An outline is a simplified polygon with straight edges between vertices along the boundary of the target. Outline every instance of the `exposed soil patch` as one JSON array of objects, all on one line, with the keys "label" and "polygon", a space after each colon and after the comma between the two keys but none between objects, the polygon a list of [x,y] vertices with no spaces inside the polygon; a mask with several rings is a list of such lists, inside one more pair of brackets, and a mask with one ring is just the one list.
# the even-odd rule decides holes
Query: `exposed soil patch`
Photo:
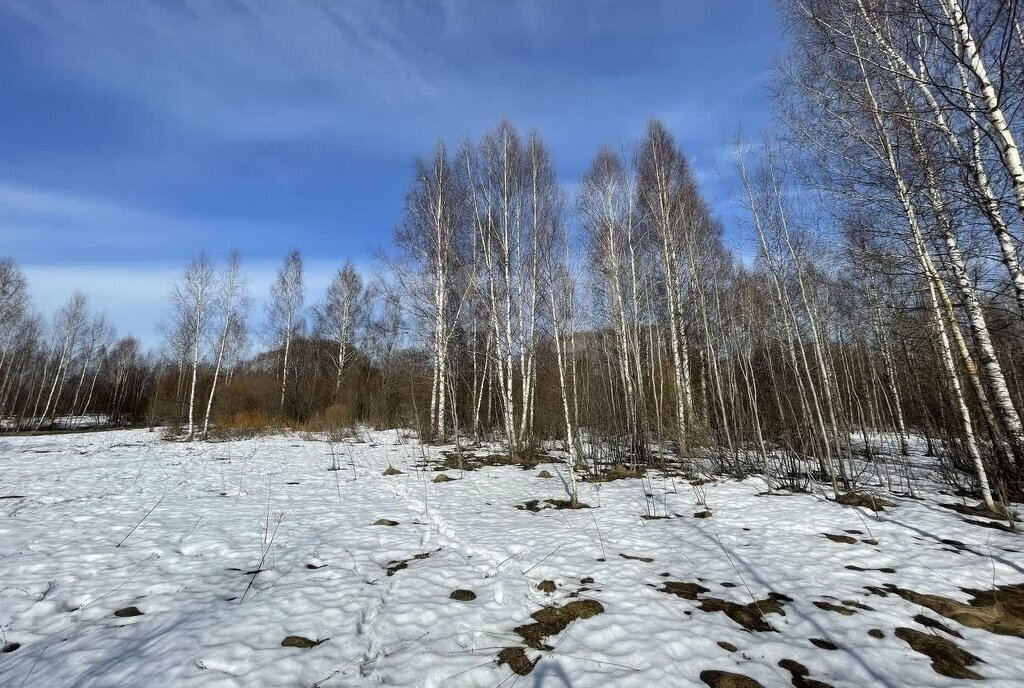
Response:
[{"label": "exposed soil patch", "polygon": [[376,521],[371,525],[378,526],[391,526],[391,527],[399,525],[399,522],[393,520],[381,518]]},{"label": "exposed soil patch", "polygon": [[431,482],[438,483],[448,482],[452,480],[450,477],[443,473],[439,473]]},{"label": "exposed soil patch", "polygon": [[869,636],[880,639],[885,637],[885,633],[880,629],[874,628],[876,629],[871,629],[867,632]]},{"label": "exposed soil patch", "polygon": [[914,603],[919,604],[943,616],[969,627],[985,630],[993,633],[1024,638],[1024,584],[1000,586],[989,591],[962,589],[973,597],[966,603],[937,595],[924,594],[887,584],[884,589]]},{"label": "exposed soil patch", "polygon": [[809,640],[814,646],[824,650],[834,651],[839,650],[837,646],[829,640],[821,638],[810,638]]},{"label": "exposed soil patch", "polygon": [[824,610],[829,611],[846,616],[850,616],[856,613],[856,611],[847,607],[830,603],[825,601],[818,600],[813,602],[814,605],[819,608]]},{"label": "exposed soil patch", "polygon": [[578,501],[574,502],[569,499],[545,499],[542,504],[539,500],[534,499],[515,505],[517,509],[529,511],[535,513],[543,509],[567,509],[572,510],[590,508],[590,506],[582,502]]},{"label": "exposed soil patch", "polygon": [[846,565],[845,568],[849,570],[861,572],[879,572],[889,574],[896,574],[896,569],[890,567],[870,568],[861,567],[856,565]]},{"label": "exposed soil patch", "polygon": [[520,647],[508,647],[501,650],[498,655],[498,665],[506,664],[512,671],[521,676],[528,675],[533,669],[539,660],[539,656],[531,660],[526,655],[524,648]]},{"label": "exposed soil patch", "polygon": [[382,475],[386,476],[403,475],[404,472],[390,465],[389,464],[388,468],[383,471]]},{"label": "exposed soil patch", "polygon": [[700,518],[702,519],[711,517],[713,514],[711,510],[707,509],[695,513],[692,515],[696,518]]},{"label": "exposed soil patch", "polygon": [[551,473],[546,470],[541,470],[537,475],[538,478],[547,479],[549,479],[553,477]]},{"label": "exposed soil patch", "polygon": [[718,670],[706,670],[701,672],[700,679],[706,684],[712,688],[764,688],[762,684],[755,680],[745,675]]},{"label": "exposed soil patch", "polygon": [[281,643],[282,646],[287,647],[295,647],[305,649],[313,648],[326,641],[327,639],[312,640],[303,636],[289,635]]},{"label": "exposed soil patch", "polygon": [[602,472],[585,476],[581,479],[586,482],[609,482],[622,479],[641,478],[645,473],[644,468],[631,468],[621,464],[614,464],[608,469]]},{"label": "exposed soil patch", "polygon": [[696,583],[675,581],[666,581],[660,591],[668,593],[687,600],[697,600],[700,593],[710,592],[708,589]]},{"label": "exposed soil patch", "polygon": [[128,618],[143,615],[143,612],[135,606],[130,606],[118,610],[114,612],[114,616],[122,618]]},{"label": "exposed soil patch", "polygon": [[553,457],[542,454],[536,453],[521,457],[514,458],[506,454],[492,454],[486,455],[464,454],[460,457],[456,452],[442,452],[445,458],[441,465],[444,469],[474,471],[484,467],[517,466],[525,470],[532,470],[542,463],[556,463],[559,461]]},{"label": "exposed soil patch", "polygon": [[319,564],[307,563],[306,568],[310,570],[318,570],[326,567],[326,564]]},{"label": "exposed soil patch", "polygon": [[574,501],[570,499],[545,499],[545,503],[550,506],[547,508],[564,509],[573,510],[591,508],[588,504],[583,503],[578,500]]},{"label": "exposed soil patch", "polygon": [[856,544],[857,540],[853,537],[849,535],[825,533],[823,533],[823,536],[830,540],[834,542],[846,544]]},{"label": "exposed soil patch", "polygon": [[536,622],[517,627],[513,630],[523,638],[526,645],[535,649],[549,650],[553,649],[542,642],[545,638],[561,633],[569,624],[577,620],[590,618],[605,611],[603,606],[595,600],[577,600],[562,606],[545,607],[530,615]]},{"label": "exposed soil patch", "polygon": [[386,567],[386,574],[388,577],[392,576],[399,571],[407,568],[412,561],[426,559],[438,550],[433,550],[435,551],[422,553],[415,555],[412,558],[404,560],[396,560],[390,561]]},{"label": "exposed soil patch", "polygon": [[719,647],[729,652],[735,652],[739,649],[735,645],[726,641],[718,641],[717,643]]},{"label": "exposed soil patch", "polygon": [[772,592],[764,600],[755,600],[747,604],[742,604],[713,597],[699,598],[700,594],[707,593],[708,589],[696,583],[671,581],[666,581],[659,591],[675,595],[684,599],[700,601],[699,610],[709,613],[721,612],[748,631],[771,631],[775,630],[765,618],[765,614],[776,613],[785,616],[782,603],[793,601],[788,596]]},{"label": "exposed soil patch", "polygon": [[457,589],[450,594],[451,599],[459,601],[472,601],[476,599],[476,594],[472,591],[464,589]]},{"label": "exposed soil patch", "polygon": [[836,499],[836,503],[849,506],[856,506],[870,509],[876,512],[884,512],[886,508],[895,507],[895,503],[867,493],[859,492],[848,492],[839,495]]},{"label": "exposed soil patch", "polygon": [[791,674],[791,683],[796,688],[833,688],[830,684],[820,681],[808,678],[810,673],[806,666],[792,659],[783,659],[778,662],[779,666],[787,671]]},{"label": "exposed soil patch", "polygon": [[954,637],[962,639],[963,636],[957,631],[948,627],[948,626],[937,620],[922,614],[916,614],[913,619],[916,623],[929,628],[942,631]]},{"label": "exposed soil patch", "polygon": [[9,653],[13,652],[17,650],[21,647],[20,643],[15,642],[11,642],[6,644],[0,649],[0,653]]},{"label": "exposed soil patch", "polygon": [[619,556],[623,558],[623,559],[640,561],[647,563],[651,563],[655,560],[650,557],[620,553]]},{"label": "exposed soil patch", "polygon": [[866,611],[874,611],[874,608],[855,600],[843,600],[842,604],[847,606]]},{"label": "exposed soil patch", "polygon": [[537,584],[537,589],[548,594],[553,594],[556,590],[556,586],[554,582],[550,580],[544,580]]},{"label": "exposed soil patch", "polygon": [[968,668],[970,666],[982,661],[980,658],[964,650],[948,639],[940,636],[903,627],[895,629],[895,635],[910,645],[912,649],[932,659],[931,667],[936,673],[953,678],[964,679],[983,679],[981,675]]}]

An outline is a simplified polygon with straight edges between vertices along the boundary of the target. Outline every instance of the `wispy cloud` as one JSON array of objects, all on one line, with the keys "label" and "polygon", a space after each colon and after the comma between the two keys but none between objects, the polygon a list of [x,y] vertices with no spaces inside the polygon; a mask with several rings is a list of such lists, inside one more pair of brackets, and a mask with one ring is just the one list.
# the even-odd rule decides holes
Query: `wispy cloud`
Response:
[{"label": "wispy cloud", "polygon": [[87,258],[101,261],[113,252],[123,259],[129,257],[151,261],[158,258],[177,260],[201,250],[217,253],[241,247],[266,252],[268,241],[277,245],[277,250],[285,250],[295,242],[290,226],[237,215],[224,218],[150,209],[72,191],[0,181],[0,241],[4,254],[16,256],[24,260],[35,260],[43,256],[66,256],[72,263]]},{"label": "wispy cloud", "polygon": [[[65,191],[5,182],[0,182],[0,237],[8,251],[23,245],[34,246],[51,251],[58,247],[67,248],[117,246],[129,241],[133,246],[144,249],[161,247],[172,240],[186,240],[199,234],[204,228],[187,220],[171,217],[126,205]],[[40,245],[40,237],[46,237],[46,245]]]},{"label": "wispy cloud", "polygon": [[[145,263],[128,265],[106,263],[94,264],[28,264],[21,266],[28,277],[33,304],[45,315],[53,313],[77,290],[86,295],[93,311],[106,313],[118,326],[119,334],[130,334],[139,338],[146,347],[159,348],[161,341],[160,323],[168,312],[172,286],[183,272],[184,264],[175,264],[165,261],[153,261]],[[249,292],[253,298],[252,325],[258,329],[263,321],[270,289],[280,262],[266,259],[246,260],[243,255],[243,268]],[[306,305],[311,306],[320,301],[335,273],[343,265],[343,259],[318,258],[305,260]],[[369,280],[375,266],[368,259],[356,262],[356,268]]]},{"label": "wispy cloud", "polygon": [[399,3],[346,3],[288,0],[235,0],[231,2],[169,3],[156,0],[138,0],[102,10],[91,4],[50,0],[16,0],[6,6],[7,14],[38,37],[42,56],[54,70],[71,72],[104,92],[120,94],[185,128],[234,140],[280,140],[359,132],[355,124],[366,105],[388,108],[437,97],[442,77],[427,55],[413,49],[397,22]]}]

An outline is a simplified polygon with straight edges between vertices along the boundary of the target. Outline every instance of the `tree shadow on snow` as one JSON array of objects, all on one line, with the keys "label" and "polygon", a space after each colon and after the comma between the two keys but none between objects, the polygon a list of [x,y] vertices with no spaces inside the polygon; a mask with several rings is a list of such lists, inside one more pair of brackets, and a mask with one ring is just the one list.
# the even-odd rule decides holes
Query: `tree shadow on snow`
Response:
[{"label": "tree shadow on snow", "polygon": [[[566,671],[558,660],[546,659],[539,664],[533,680],[533,688],[572,688],[573,685]],[[554,680],[550,682],[545,679],[551,676]]]}]

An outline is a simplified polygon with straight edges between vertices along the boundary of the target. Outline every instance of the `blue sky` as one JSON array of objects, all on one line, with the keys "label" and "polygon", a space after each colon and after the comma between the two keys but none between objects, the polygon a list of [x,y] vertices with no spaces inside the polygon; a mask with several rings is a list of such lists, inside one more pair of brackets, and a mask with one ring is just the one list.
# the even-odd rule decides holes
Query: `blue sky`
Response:
[{"label": "blue sky", "polygon": [[[49,311],[78,286],[119,325],[153,345],[170,282],[190,256],[202,249],[218,259],[237,246],[248,264],[253,291],[264,291],[277,262],[289,248],[300,247],[309,262],[311,298],[347,256],[365,263],[399,220],[414,157],[429,153],[439,136],[454,141],[483,133],[503,117],[541,132],[553,152],[559,175],[570,191],[600,144],[627,145],[637,139],[649,118],[661,117],[689,155],[705,193],[726,225],[736,226],[730,153],[739,132],[752,139],[772,123],[765,83],[783,44],[771,0],[580,1],[390,0],[351,2],[320,0],[0,0],[0,255],[11,255],[27,269],[38,306]],[[740,232],[730,229],[729,242],[741,242]]]}]

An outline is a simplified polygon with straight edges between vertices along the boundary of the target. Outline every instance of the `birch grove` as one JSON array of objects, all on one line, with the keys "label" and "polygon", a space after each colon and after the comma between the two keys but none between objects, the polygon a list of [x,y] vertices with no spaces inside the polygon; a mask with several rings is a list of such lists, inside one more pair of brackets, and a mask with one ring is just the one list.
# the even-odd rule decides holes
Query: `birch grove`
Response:
[{"label": "birch grove", "polygon": [[[707,167],[688,158],[684,137],[656,119],[633,139],[600,146],[574,179],[541,134],[503,120],[477,138],[440,142],[411,166],[395,229],[374,262],[318,255],[310,276],[299,251],[288,253],[267,292],[251,295],[237,254],[218,270],[202,255],[189,264],[175,290],[158,355],[146,355],[138,339],[116,336],[80,295],[51,315],[33,310],[27,280],[13,260],[0,261],[0,412],[5,430],[44,429],[96,413],[115,423],[164,423],[170,435],[211,440],[275,428],[345,437],[364,425],[403,428],[460,453],[474,448],[528,463],[544,452],[562,452],[572,506],[579,506],[577,483],[659,467],[693,479],[717,474],[758,475],[769,492],[823,488],[838,500],[873,479],[912,493],[910,457],[926,452],[937,457],[951,486],[977,496],[989,511],[1022,494],[1024,450],[1024,272],[1019,259],[1024,226],[1024,175],[1018,147],[1024,61],[1018,4],[930,0],[785,0],[781,5],[791,49],[774,74],[779,133],[756,142],[739,139],[723,153],[735,216],[725,217],[705,195]],[[306,310],[306,278],[327,288]],[[247,332],[267,332],[263,347],[252,347]],[[265,303],[263,322],[250,313],[256,300]]]}]

